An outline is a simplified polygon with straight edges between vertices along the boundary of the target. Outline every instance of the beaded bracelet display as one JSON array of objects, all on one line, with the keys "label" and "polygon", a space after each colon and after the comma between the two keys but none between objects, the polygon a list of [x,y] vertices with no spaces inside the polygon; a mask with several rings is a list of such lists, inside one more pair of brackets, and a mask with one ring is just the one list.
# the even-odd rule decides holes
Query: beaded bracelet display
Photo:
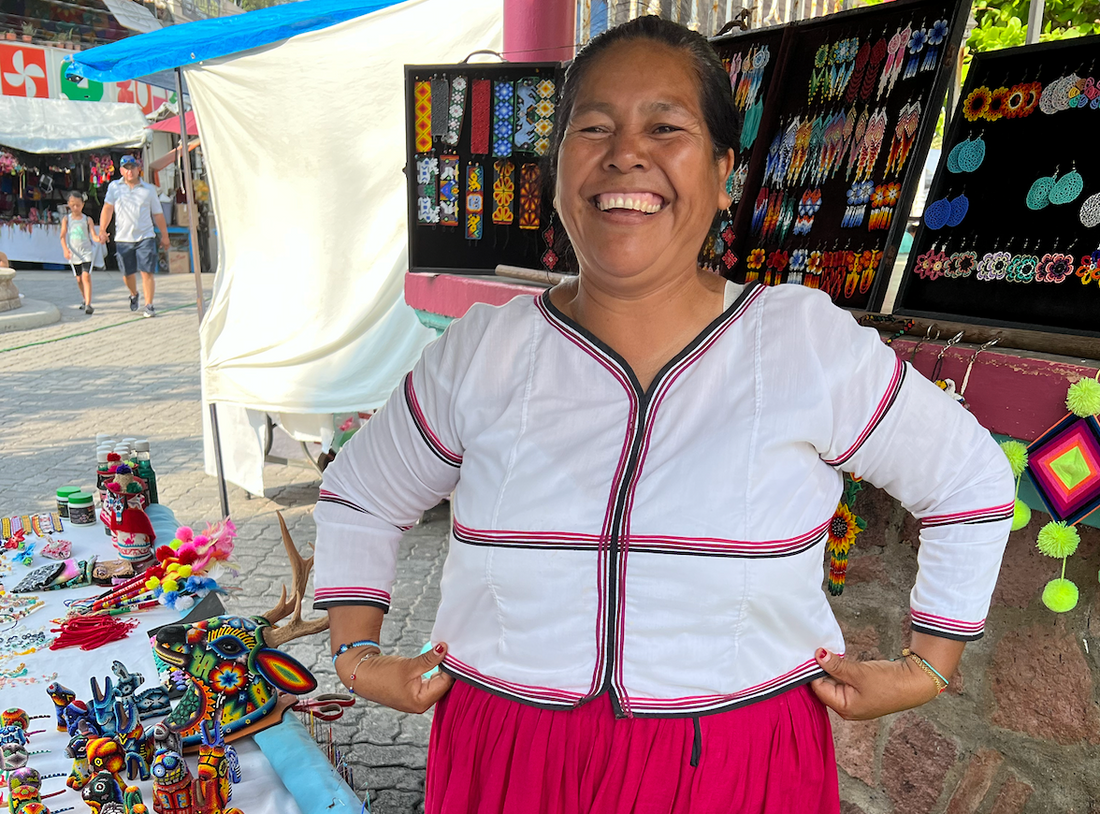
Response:
[{"label": "beaded bracelet display", "polygon": [[901,656],[912,661],[931,677],[937,688],[938,693],[942,693],[949,686],[949,682],[929,663],[924,658],[907,648],[901,650]]},{"label": "beaded bracelet display", "polygon": [[340,645],[332,657],[332,661],[334,668],[336,663],[337,658],[350,650],[354,648],[365,646],[372,646],[376,648],[381,649],[378,642],[371,640],[359,640],[348,643],[345,643]]}]

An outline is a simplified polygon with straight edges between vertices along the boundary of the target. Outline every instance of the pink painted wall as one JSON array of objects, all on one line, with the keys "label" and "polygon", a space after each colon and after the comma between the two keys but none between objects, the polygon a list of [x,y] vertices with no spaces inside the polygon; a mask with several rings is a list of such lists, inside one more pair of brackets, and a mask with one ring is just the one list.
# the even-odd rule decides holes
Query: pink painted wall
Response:
[{"label": "pink painted wall", "polygon": [[503,0],[504,56],[508,61],[523,62],[566,61],[573,58],[575,35],[575,0]]}]

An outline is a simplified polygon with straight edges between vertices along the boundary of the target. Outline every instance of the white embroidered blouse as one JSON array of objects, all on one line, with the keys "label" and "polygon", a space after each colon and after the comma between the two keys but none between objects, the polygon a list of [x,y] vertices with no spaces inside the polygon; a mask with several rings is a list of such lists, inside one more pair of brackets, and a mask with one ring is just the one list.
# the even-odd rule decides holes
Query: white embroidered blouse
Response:
[{"label": "white embroidered blouse", "polygon": [[501,307],[475,306],[434,342],[384,408],[352,439],[326,471],[315,515],[317,534],[315,608],[364,603],[388,610],[400,536],[427,509],[452,492],[452,527],[432,641],[450,644],[443,669],[487,690],[530,704],[568,709],[607,691],[621,715],[696,715],[728,709],[778,694],[822,674],[812,656],[819,646],[843,653],[844,641],[823,589],[826,531],[841,496],[843,470],[885,489],[922,521],[919,572],[910,599],[913,630],[963,640],[980,638],[1012,517],[1014,484],[1005,456],[973,416],[913,370],[823,293],[792,285],[773,287],[728,285],[726,310],[664,368],[645,392],[619,355],[556,309],[548,295],[518,298]]}]

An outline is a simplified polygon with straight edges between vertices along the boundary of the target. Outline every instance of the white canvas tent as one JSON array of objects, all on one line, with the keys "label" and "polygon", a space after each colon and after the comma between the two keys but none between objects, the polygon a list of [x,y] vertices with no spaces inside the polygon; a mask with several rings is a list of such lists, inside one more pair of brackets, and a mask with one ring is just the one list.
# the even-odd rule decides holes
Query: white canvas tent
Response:
[{"label": "white canvas tent", "polygon": [[[435,335],[420,324],[402,296],[407,257],[403,64],[452,63],[479,49],[500,49],[502,42],[501,0],[410,0],[267,45],[187,65],[184,70],[210,174],[213,206],[218,228],[218,268],[211,305],[201,326],[203,398],[216,404],[226,480],[262,494],[265,414],[273,413],[300,438],[330,439],[336,414],[379,407]],[[351,6],[317,0],[269,9],[269,14],[292,14],[312,7],[339,14]],[[172,27],[182,30],[211,23],[236,24],[263,11],[234,18]],[[206,466],[215,475],[213,447],[208,430]],[[169,29],[131,39],[135,47],[142,39],[176,34]],[[91,61],[92,50],[76,58],[78,71]]]},{"label": "white canvas tent", "polygon": [[116,147],[121,148],[141,147],[145,143],[147,123],[140,109],[135,104],[115,103],[92,103],[65,99],[31,98],[0,96],[0,146],[37,154],[67,153]]}]

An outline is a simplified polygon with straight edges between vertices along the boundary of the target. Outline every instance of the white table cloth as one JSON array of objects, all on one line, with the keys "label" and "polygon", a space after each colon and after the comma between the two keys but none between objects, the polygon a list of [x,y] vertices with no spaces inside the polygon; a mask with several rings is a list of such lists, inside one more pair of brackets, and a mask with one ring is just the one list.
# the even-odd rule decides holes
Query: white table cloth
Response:
[{"label": "white table cloth", "polygon": [[[53,704],[45,689],[54,679],[75,692],[86,703],[91,696],[89,679],[96,676],[102,688],[104,677],[112,676],[111,662],[118,659],[132,672],[141,673],[146,679],[139,692],[159,683],[146,631],[179,620],[180,614],[168,608],[160,609],[136,615],[140,626],[124,640],[87,652],[74,647],[0,659],[0,671],[9,672],[25,661],[30,677],[37,677],[37,684],[2,682],[2,708],[21,707],[31,715],[48,714],[47,718],[32,721],[31,730],[46,730],[29,738],[28,750],[49,749],[48,754],[32,755],[28,764],[44,775],[62,771],[67,777],[73,762],[64,756],[68,735],[57,731]],[[243,781],[233,788],[233,804],[247,814],[301,814],[300,809],[258,746],[250,737],[233,742],[242,766]],[[63,519],[64,531],[53,536],[72,541],[74,559],[84,559],[96,553],[102,560],[117,558],[102,525],[74,526]],[[36,630],[54,627],[50,620],[64,616],[66,600],[98,595],[105,589],[95,586],[38,593],[47,605],[20,621],[21,629]],[[65,788],[64,777],[43,781],[43,794],[65,789],[64,793],[44,801],[51,810],[74,805],[77,812],[88,810],[77,792]],[[0,557],[0,581],[11,591],[27,572],[50,561],[36,555],[32,569],[13,563],[9,573],[4,574],[11,556]],[[152,811],[152,783],[138,781],[145,803]],[[188,757],[193,776],[197,770],[197,757]],[[149,729],[158,719],[148,719],[142,724]],[[39,550],[43,541],[30,534],[28,539],[37,541]]]},{"label": "white table cloth", "polygon": [[[26,228],[5,223],[0,223],[0,251],[7,255],[10,261],[45,263],[67,265],[60,242],[60,225],[42,224]],[[95,244],[94,251],[93,268],[104,268],[104,248],[102,244]]]}]

